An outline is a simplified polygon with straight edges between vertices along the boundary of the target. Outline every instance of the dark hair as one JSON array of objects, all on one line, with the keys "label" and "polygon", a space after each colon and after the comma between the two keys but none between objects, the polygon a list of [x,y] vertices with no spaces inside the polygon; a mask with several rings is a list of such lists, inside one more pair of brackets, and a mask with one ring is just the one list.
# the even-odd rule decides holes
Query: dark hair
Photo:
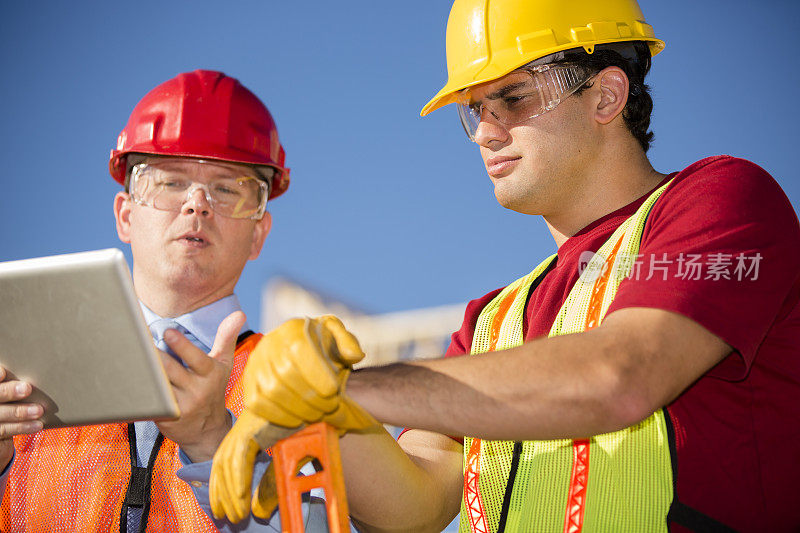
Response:
[{"label": "dark hair", "polygon": [[[564,52],[562,62],[576,63],[588,73],[595,73],[609,66],[620,67],[628,77],[630,89],[627,102],[622,114],[626,126],[645,152],[650,148],[655,133],[649,131],[653,103],[649,86],[644,83],[644,79],[650,68],[651,56],[649,48],[645,42],[639,41],[613,43],[597,45],[592,54],[588,54],[583,48],[571,49]],[[580,94],[592,84],[586,84],[574,94]]]}]

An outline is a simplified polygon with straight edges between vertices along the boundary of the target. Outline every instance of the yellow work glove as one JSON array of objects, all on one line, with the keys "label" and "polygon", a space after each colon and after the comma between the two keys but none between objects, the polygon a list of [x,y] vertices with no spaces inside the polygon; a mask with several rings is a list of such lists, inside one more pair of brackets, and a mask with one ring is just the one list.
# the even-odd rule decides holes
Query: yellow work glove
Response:
[{"label": "yellow work glove", "polygon": [[[258,450],[266,448],[306,424],[324,421],[343,432],[365,430],[380,426],[375,419],[344,394],[344,385],[353,365],[364,357],[356,338],[347,331],[338,318],[329,315],[314,319],[291,319],[263,337],[251,354],[242,377],[245,407],[241,415],[216,452],[210,482],[210,497],[213,515],[218,518],[225,516],[234,523],[247,516],[253,466]],[[253,514],[264,519],[272,514],[277,504],[274,474],[270,465],[252,500]]]}]

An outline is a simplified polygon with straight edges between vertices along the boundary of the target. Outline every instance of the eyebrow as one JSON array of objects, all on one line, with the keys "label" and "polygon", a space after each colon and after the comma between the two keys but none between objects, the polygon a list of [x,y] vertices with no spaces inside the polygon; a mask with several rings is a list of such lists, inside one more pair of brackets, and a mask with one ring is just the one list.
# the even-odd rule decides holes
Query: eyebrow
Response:
[{"label": "eyebrow", "polygon": [[523,81],[518,82],[510,84],[503,87],[494,92],[489,94],[484,97],[485,100],[494,100],[505,97],[507,95],[527,85],[527,82]]},{"label": "eyebrow", "polygon": [[[237,179],[241,177],[251,177],[257,179],[261,179],[256,172],[248,173],[247,170],[227,166],[223,164],[217,165],[218,167],[225,170],[220,170],[214,169],[215,171],[212,175],[213,178],[218,179],[222,178],[231,179]],[[182,161],[163,161],[159,163],[165,171],[169,171],[184,172],[191,173],[191,168],[187,168],[186,162]]]}]

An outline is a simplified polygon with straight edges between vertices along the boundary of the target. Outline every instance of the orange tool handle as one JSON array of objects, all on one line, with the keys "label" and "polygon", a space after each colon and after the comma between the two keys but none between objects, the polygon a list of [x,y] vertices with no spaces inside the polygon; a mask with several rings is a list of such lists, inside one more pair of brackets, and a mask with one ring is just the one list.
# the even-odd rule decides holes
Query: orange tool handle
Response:
[{"label": "orange tool handle", "polygon": [[[309,426],[287,438],[279,441],[273,447],[273,463],[275,469],[280,516],[283,532],[298,533],[305,531],[301,509],[301,495],[315,488],[322,488],[325,494],[329,533],[344,533],[350,531],[348,509],[339,451],[338,434],[334,428],[326,423],[320,422]],[[306,476],[298,475],[300,468],[313,459],[322,469],[312,475]]]}]

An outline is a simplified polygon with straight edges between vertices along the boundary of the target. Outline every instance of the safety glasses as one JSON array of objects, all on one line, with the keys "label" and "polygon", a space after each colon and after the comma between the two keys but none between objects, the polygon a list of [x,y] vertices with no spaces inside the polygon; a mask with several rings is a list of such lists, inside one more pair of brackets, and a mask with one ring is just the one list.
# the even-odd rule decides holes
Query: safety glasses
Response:
[{"label": "safety glasses", "polygon": [[234,165],[204,160],[191,160],[175,158],[165,158],[153,162],[136,164],[132,167],[130,177],[130,187],[131,199],[137,204],[167,211],[180,211],[184,205],[198,190],[202,190],[206,200],[215,213],[225,217],[241,219],[261,219],[264,214],[269,193],[269,186],[265,181],[257,177],[254,170],[241,169]]},{"label": "safety glasses", "polygon": [[460,92],[461,99],[456,104],[462,125],[470,140],[475,141],[475,134],[485,111],[502,124],[508,126],[514,125],[543,114],[554,109],[565,99],[571,95],[593,77],[595,73],[585,73],[578,65],[566,63],[522,67],[506,75],[507,82],[504,86],[486,95],[481,100],[473,100],[471,87]]}]

